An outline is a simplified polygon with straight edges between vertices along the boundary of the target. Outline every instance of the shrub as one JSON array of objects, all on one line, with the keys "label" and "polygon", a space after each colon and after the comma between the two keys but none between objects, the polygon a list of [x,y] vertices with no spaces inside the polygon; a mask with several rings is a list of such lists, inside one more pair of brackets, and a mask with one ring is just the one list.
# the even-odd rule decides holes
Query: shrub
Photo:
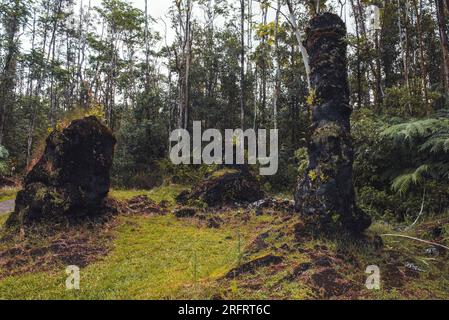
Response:
[{"label": "shrub", "polygon": [[8,175],[10,172],[10,167],[8,162],[9,158],[9,153],[7,149],[4,146],[0,145],[0,176]]}]

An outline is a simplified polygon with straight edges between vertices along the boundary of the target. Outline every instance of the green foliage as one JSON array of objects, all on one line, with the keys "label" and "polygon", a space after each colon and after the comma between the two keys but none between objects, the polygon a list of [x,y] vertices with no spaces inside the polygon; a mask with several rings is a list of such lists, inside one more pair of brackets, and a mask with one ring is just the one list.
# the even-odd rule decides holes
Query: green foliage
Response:
[{"label": "green foliage", "polygon": [[298,164],[305,159],[299,159],[295,153],[291,150],[281,146],[281,150],[279,150],[279,166],[278,171],[276,175],[263,177],[262,182],[266,182],[264,187],[266,192],[273,193],[284,192],[288,193],[292,193],[293,190],[295,190],[298,177]]},{"label": "green foliage", "polygon": [[447,181],[441,178],[446,177],[447,167],[446,153],[439,154],[430,152],[428,148],[422,148],[422,145],[429,145],[431,140],[445,130],[447,119],[440,116],[421,120],[404,122],[397,118],[385,118],[377,116],[374,112],[365,109],[354,112],[352,129],[355,149],[354,176],[356,190],[359,204],[362,208],[373,216],[403,220],[412,212],[419,212],[422,200],[423,189],[426,188],[426,208],[429,213],[443,213],[445,208],[448,186]]},{"label": "green foliage", "polygon": [[6,161],[9,157],[9,153],[8,151],[4,146],[0,145],[0,161]]},{"label": "green foliage", "polygon": [[8,164],[9,157],[9,153],[7,149],[4,146],[0,145],[0,176],[5,175],[9,173],[9,162]]},{"label": "green foliage", "polygon": [[116,134],[118,142],[115,154],[112,172],[113,183],[118,186],[141,188],[150,188],[163,184],[163,173],[164,168],[157,162],[167,155],[168,141],[163,138],[168,135],[161,124],[143,120],[138,122],[131,118],[124,121],[120,129]]},{"label": "green foliage", "polygon": [[[444,135],[448,129],[449,125],[449,119],[429,118],[431,119],[427,119],[408,122],[392,126],[384,130],[383,134],[392,138],[399,143],[403,142],[407,142],[412,145],[419,142],[423,139],[429,139],[429,141],[426,141],[426,146],[429,142],[431,146],[433,145],[432,141],[435,137],[440,138],[440,135]],[[423,150],[426,148],[420,148]]]},{"label": "green foliage", "polygon": [[410,186],[422,183],[426,179],[434,179],[447,178],[449,175],[448,147],[449,143],[449,118],[437,116],[422,120],[412,121],[390,127],[383,132],[383,135],[391,138],[396,146],[404,148],[411,155],[417,156],[411,162],[412,168],[404,172],[394,180],[392,185],[393,189],[401,193],[405,193],[409,190]]},{"label": "green foliage", "polygon": [[[394,86],[386,89],[382,108],[386,114],[397,116],[424,116],[428,111],[428,106],[426,109],[423,99],[422,93],[419,87],[409,89],[405,86]],[[440,92],[428,90],[428,105],[433,105],[441,96]]]},{"label": "green foliage", "polygon": [[303,177],[309,165],[308,152],[307,148],[304,147],[299,149],[295,152],[295,156],[297,160],[298,158],[299,165],[298,169],[299,177]]},{"label": "green foliage", "polygon": [[354,160],[354,176],[356,188],[361,188],[367,184],[379,187],[380,189],[387,185],[392,173],[393,175],[395,170],[391,166],[397,164],[400,158],[395,149],[392,143],[381,135],[383,128],[389,124],[383,118],[376,115],[373,110],[363,109],[353,113],[352,124],[352,134],[354,138],[355,159]]},{"label": "green foliage", "polygon": [[96,9],[106,20],[110,25],[114,27],[117,32],[122,32],[139,30],[143,21],[143,13],[140,9],[135,8],[128,3],[122,0],[102,0],[102,7],[97,7]]},{"label": "green foliage", "polygon": [[415,170],[415,171],[405,174],[402,175],[394,179],[392,183],[392,189],[400,194],[404,194],[410,189],[411,185],[417,185],[423,182],[423,181],[425,177],[424,176],[429,170],[429,166],[427,165],[422,165]]}]

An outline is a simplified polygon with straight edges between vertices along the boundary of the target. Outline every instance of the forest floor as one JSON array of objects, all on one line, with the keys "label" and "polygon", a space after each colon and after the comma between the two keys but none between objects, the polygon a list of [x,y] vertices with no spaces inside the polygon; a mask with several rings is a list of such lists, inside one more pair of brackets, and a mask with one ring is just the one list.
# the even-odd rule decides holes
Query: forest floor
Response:
[{"label": "forest floor", "polygon": [[[207,210],[192,218],[177,218],[173,213],[175,206],[174,197],[185,188],[176,184],[149,191],[112,191],[111,196],[122,201],[144,194],[157,202],[164,201],[168,214],[120,214],[104,225],[72,230],[68,232],[21,238],[4,238],[0,244],[0,299],[449,299],[449,252],[424,243],[402,238],[384,237],[384,247],[379,248],[366,241],[352,241],[345,239],[323,239],[297,235],[302,222],[296,215],[272,209],[259,212],[246,207],[223,208],[219,210]],[[399,233],[449,245],[449,215],[436,217],[427,217],[410,231],[403,226],[376,221],[367,232],[369,238],[376,234]],[[68,264],[81,266],[80,291],[67,291],[65,287],[66,277],[65,269]],[[368,275],[364,272],[369,265],[378,265],[381,273],[381,290],[369,290],[364,286]],[[0,226],[4,225],[7,215],[0,217]]]}]

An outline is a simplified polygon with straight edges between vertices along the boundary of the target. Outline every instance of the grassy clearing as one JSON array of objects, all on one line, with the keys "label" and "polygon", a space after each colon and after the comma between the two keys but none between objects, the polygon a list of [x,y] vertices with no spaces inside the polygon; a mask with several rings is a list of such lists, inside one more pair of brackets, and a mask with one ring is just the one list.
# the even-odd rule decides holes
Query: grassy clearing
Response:
[{"label": "grassy clearing", "polygon": [[[430,246],[405,239],[385,238],[383,248],[379,250],[370,245],[339,239],[296,239],[292,226],[299,221],[297,216],[287,218],[281,213],[256,216],[254,211],[229,210],[210,215],[206,212],[204,218],[177,219],[171,214],[164,216],[120,216],[114,230],[113,250],[101,260],[91,264],[81,270],[81,291],[65,291],[65,267],[49,272],[29,273],[0,280],[0,299],[209,299],[213,298],[236,299],[302,299],[331,298],[333,294],[339,299],[449,299],[449,270],[447,262],[448,253],[443,251],[432,257],[425,252]],[[397,231],[397,227],[381,222],[374,223],[368,234],[400,233],[424,238],[449,245],[449,219],[441,217],[421,222],[415,229],[407,231]],[[177,185],[150,190],[112,191],[110,195],[122,200],[145,194],[157,201],[165,200],[174,203],[174,196],[185,188]],[[260,266],[231,279],[223,278],[233,268],[267,255],[282,256],[282,263]],[[368,290],[364,287],[367,276],[364,271],[368,265],[379,265],[381,272],[381,290],[375,291]],[[207,221],[211,216],[222,220],[219,229],[206,227]],[[442,229],[442,234],[435,240],[431,235],[436,226]],[[407,265],[416,266],[421,271],[412,273]],[[298,267],[309,266],[301,273],[297,273]],[[0,226],[7,218],[0,217]],[[330,261],[327,267],[323,262]]]},{"label": "grassy clearing", "polygon": [[220,275],[234,264],[237,258],[236,237],[231,230],[224,230],[201,229],[178,220],[171,216],[162,217],[121,217],[121,225],[117,231],[118,235],[114,243],[115,248],[111,254],[102,261],[89,266],[81,271],[81,290],[77,292],[66,291],[64,287],[66,277],[63,271],[50,274],[46,273],[30,274],[24,276],[12,277],[0,281],[0,299],[7,299],[146,299],[183,298],[177,294],[182,287],[205,281],[209,281]]}]

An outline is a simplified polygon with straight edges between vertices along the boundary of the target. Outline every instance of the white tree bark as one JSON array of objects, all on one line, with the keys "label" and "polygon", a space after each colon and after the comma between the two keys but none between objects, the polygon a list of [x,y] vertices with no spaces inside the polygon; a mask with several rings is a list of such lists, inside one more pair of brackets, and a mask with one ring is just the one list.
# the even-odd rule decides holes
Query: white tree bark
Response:
[{"label": "white tree bark", "polygon": [[305,69],[306,73],[308,87],[310,92],[311,87],[310,78],[311,69],[310,71],[310,69],[309,56],[307,51],[303,44],[304,34],[299,30],[294,12],[293,7],[290,0],[287,0],[287,4],[289,9],[290,17],[290,21],[293,27],[298,44],[302,56]]}]

